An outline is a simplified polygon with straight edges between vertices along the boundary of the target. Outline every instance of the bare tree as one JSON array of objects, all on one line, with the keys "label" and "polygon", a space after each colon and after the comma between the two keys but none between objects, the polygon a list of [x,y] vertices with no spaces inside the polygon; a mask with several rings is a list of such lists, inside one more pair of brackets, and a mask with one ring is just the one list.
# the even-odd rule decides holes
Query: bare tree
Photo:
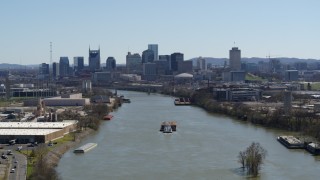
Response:
[{"label": "bare tree", "polygon": [[246,152],[244,151],[240,151],[238,157],[238,161],[242,166],[242,168],[245,168],[246,156]]},{"label": "bare tree", "polygon": [[267,154],[267,151],[258,143],[254,142],[244,151],[239,153],[238,158],[238,162],[242,164],[242,166],[246,168],[248,174],[249,174],[255,177],[258,176],[261,165],[262,165]]}]

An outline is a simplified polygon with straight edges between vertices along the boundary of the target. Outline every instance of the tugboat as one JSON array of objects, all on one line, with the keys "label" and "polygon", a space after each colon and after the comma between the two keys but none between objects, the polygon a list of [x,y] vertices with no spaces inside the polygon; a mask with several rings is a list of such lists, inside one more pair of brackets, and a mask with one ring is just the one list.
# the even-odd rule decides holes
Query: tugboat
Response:
[{"label": "tugboat", "polygon": [[160,128],[160,132],[161,131],[164,133],[173,133],[171,132],[176,131],[176,122],[174,121],[169,121],[171,122],[166,121],[164,123],[163,121]]},{"label": "tugboat", "polygon": [[172,133],[172,130],[171,125],[168,124],[164,126],[163,133]]}]

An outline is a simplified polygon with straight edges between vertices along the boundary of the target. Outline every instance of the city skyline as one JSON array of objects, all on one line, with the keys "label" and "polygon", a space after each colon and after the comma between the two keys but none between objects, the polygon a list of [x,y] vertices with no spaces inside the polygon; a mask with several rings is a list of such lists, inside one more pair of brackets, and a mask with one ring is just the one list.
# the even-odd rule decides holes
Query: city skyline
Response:
[{"label": "city skyline", "polygon": [[13,1],[1,3],[0,10],[0,19],[4,25],[0,30],[2,35],[0,43],[0,63],[33,64],[50,63],[50,41],[53,45],[53,57],[52,62],[58,62],[60,57],[67,56],[71,59],[77,56],[83,56],[86,64],[88,59],[88,49],[101,49],[101,61],[105,62],[108,56],[114,56],[118,64],[125,64],[127,52],[143,54],[141,53],[148,48],[148,44],[159,44],[158,55],[169,55],[175,52],[180,52],[184,54],[186,60],[197,57],[211,57],[228,58],[228,50],[235,46],[241,49],[242,57],[260,57],[273,56],[320,59],[318,48],[320,39],[317,33],[320,29],[320,25],[316,23],[320,13],[317,9],[320,2],[313,0],[307,2],[285,0],[280,2],[275,0],[264,2],[254,2],[247,0],[239,2],[230,0],[224,2],[204,0],[187,2],[179,0],[173,1],[165,0],[160,2],[141,0],[132,2],[124,0],[116,1],[97,1],[89,2],[71,0],[67,2],[62,1],[48,2],[39,1],[27,2]]}]

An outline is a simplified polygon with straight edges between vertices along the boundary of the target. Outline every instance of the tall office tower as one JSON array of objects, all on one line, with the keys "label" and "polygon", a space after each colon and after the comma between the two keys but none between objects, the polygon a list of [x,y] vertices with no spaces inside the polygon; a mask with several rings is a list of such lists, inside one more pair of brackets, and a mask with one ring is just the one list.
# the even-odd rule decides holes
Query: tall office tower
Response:
[{"label": "tall office tower", "polygon": [[70,68],[69,64],[69,60],[68,57],[60,57],[59,66],[59,76],[61,77],[65,77],[69,75],[69,66]]},{"label": "tall office tower", "polygon": [[142,61],[141,56],[137,53],[133,54],[132,55],[129,51],[126,57],[126,66],[129,73],[142,73]]},{"label": "tall office tower", "polygon": [[49,64],[43,63],[39,65],[39,74],[42,75],[48,76],[49,74]]},{"label": "tall office tower", "polygon": [[143,79],[149,81],[155,81],[157,77],[157,72],[156,63],[144,63],[143,66]]},{"label": "tall office tower", "polygon": [[184,61],[184,55],[181,53],[178,52],[171,54],[170,60],[171,61],[170,63],[172,72],[173,71],[177,71],[178,69],[178,62],[180,61]]},{"label": "tall office tower", "polygon": [[54,62],[52,65],[52,74],[54,79],[55,79],[59,78],[57,77],[60,76],[59,65],[59,63]]},{"label": "tall office tower", "polygon": [[148,49],[153,51],[154,53],[154,59],[155,61],[159,59],[158,56],[158,44],[149,44],[148,47]]},{"label": "tall office tower", "polygon": [[201,70],[207,70],[207,68],[206,59],[205,59],[201,57],[200,56],[197,60],[197,68]]},{"label": "tall office tower", "polygon": [[234,71],[238,71],[241,70],[241,51],[237,48],[239,47],[233,47],[229,52],[229,63],[230,69]]},{"label": "tall office tower", "polygon": [[170,74],[169,67],[169,62],[167,60],[163,60],[159,59],[160,60],[153,62],[156,64],[157,74],[158,75],[165,75]]},{"label": "tall office tower", "polygon": [[80,72],[84,67],[84,57],[74,57],[74,69],[72,69],[76,72]]},{"label": "tall office tower", "polygon": [[155,54],[153,50],[148,49],[144,51],[143,50],[142,57],[142,63],[151,63],[155,61],[155,57],[154,54]]},{"label": "tall office tower", "polygon": [[89,68],[91,71],[92,72],[99,70],[100,70],[100,47],[99,50],[90,50],[90,47],[89,49]]},{"label": "tall office tower", "polygon": [[157,74],[156,67],[156,63],[144,63],[143,66],[143,75],[155,75]]},{"label": "tall office tower", "polygon": [[114,57],[108,57],[106,61],[106,69],[111,71],[116,69],[116,61]]},{"label": "tall office tower", "polygon": [[159,59],[161,62],[161,60],[169,62],[168,63],[168,70],[172,69],[171,68],[170,59],[170,55],[159,55]]}]

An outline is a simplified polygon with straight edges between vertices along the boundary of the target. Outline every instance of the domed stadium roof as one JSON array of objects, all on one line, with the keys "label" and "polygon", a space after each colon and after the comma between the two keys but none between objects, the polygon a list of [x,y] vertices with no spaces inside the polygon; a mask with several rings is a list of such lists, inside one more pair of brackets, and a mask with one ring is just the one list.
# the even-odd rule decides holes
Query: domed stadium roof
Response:
[{"label": "domed stadium roof", "polygon": [[193,78],[193,75],[188,73],[183,73],[176,75],[175,78]]}]

